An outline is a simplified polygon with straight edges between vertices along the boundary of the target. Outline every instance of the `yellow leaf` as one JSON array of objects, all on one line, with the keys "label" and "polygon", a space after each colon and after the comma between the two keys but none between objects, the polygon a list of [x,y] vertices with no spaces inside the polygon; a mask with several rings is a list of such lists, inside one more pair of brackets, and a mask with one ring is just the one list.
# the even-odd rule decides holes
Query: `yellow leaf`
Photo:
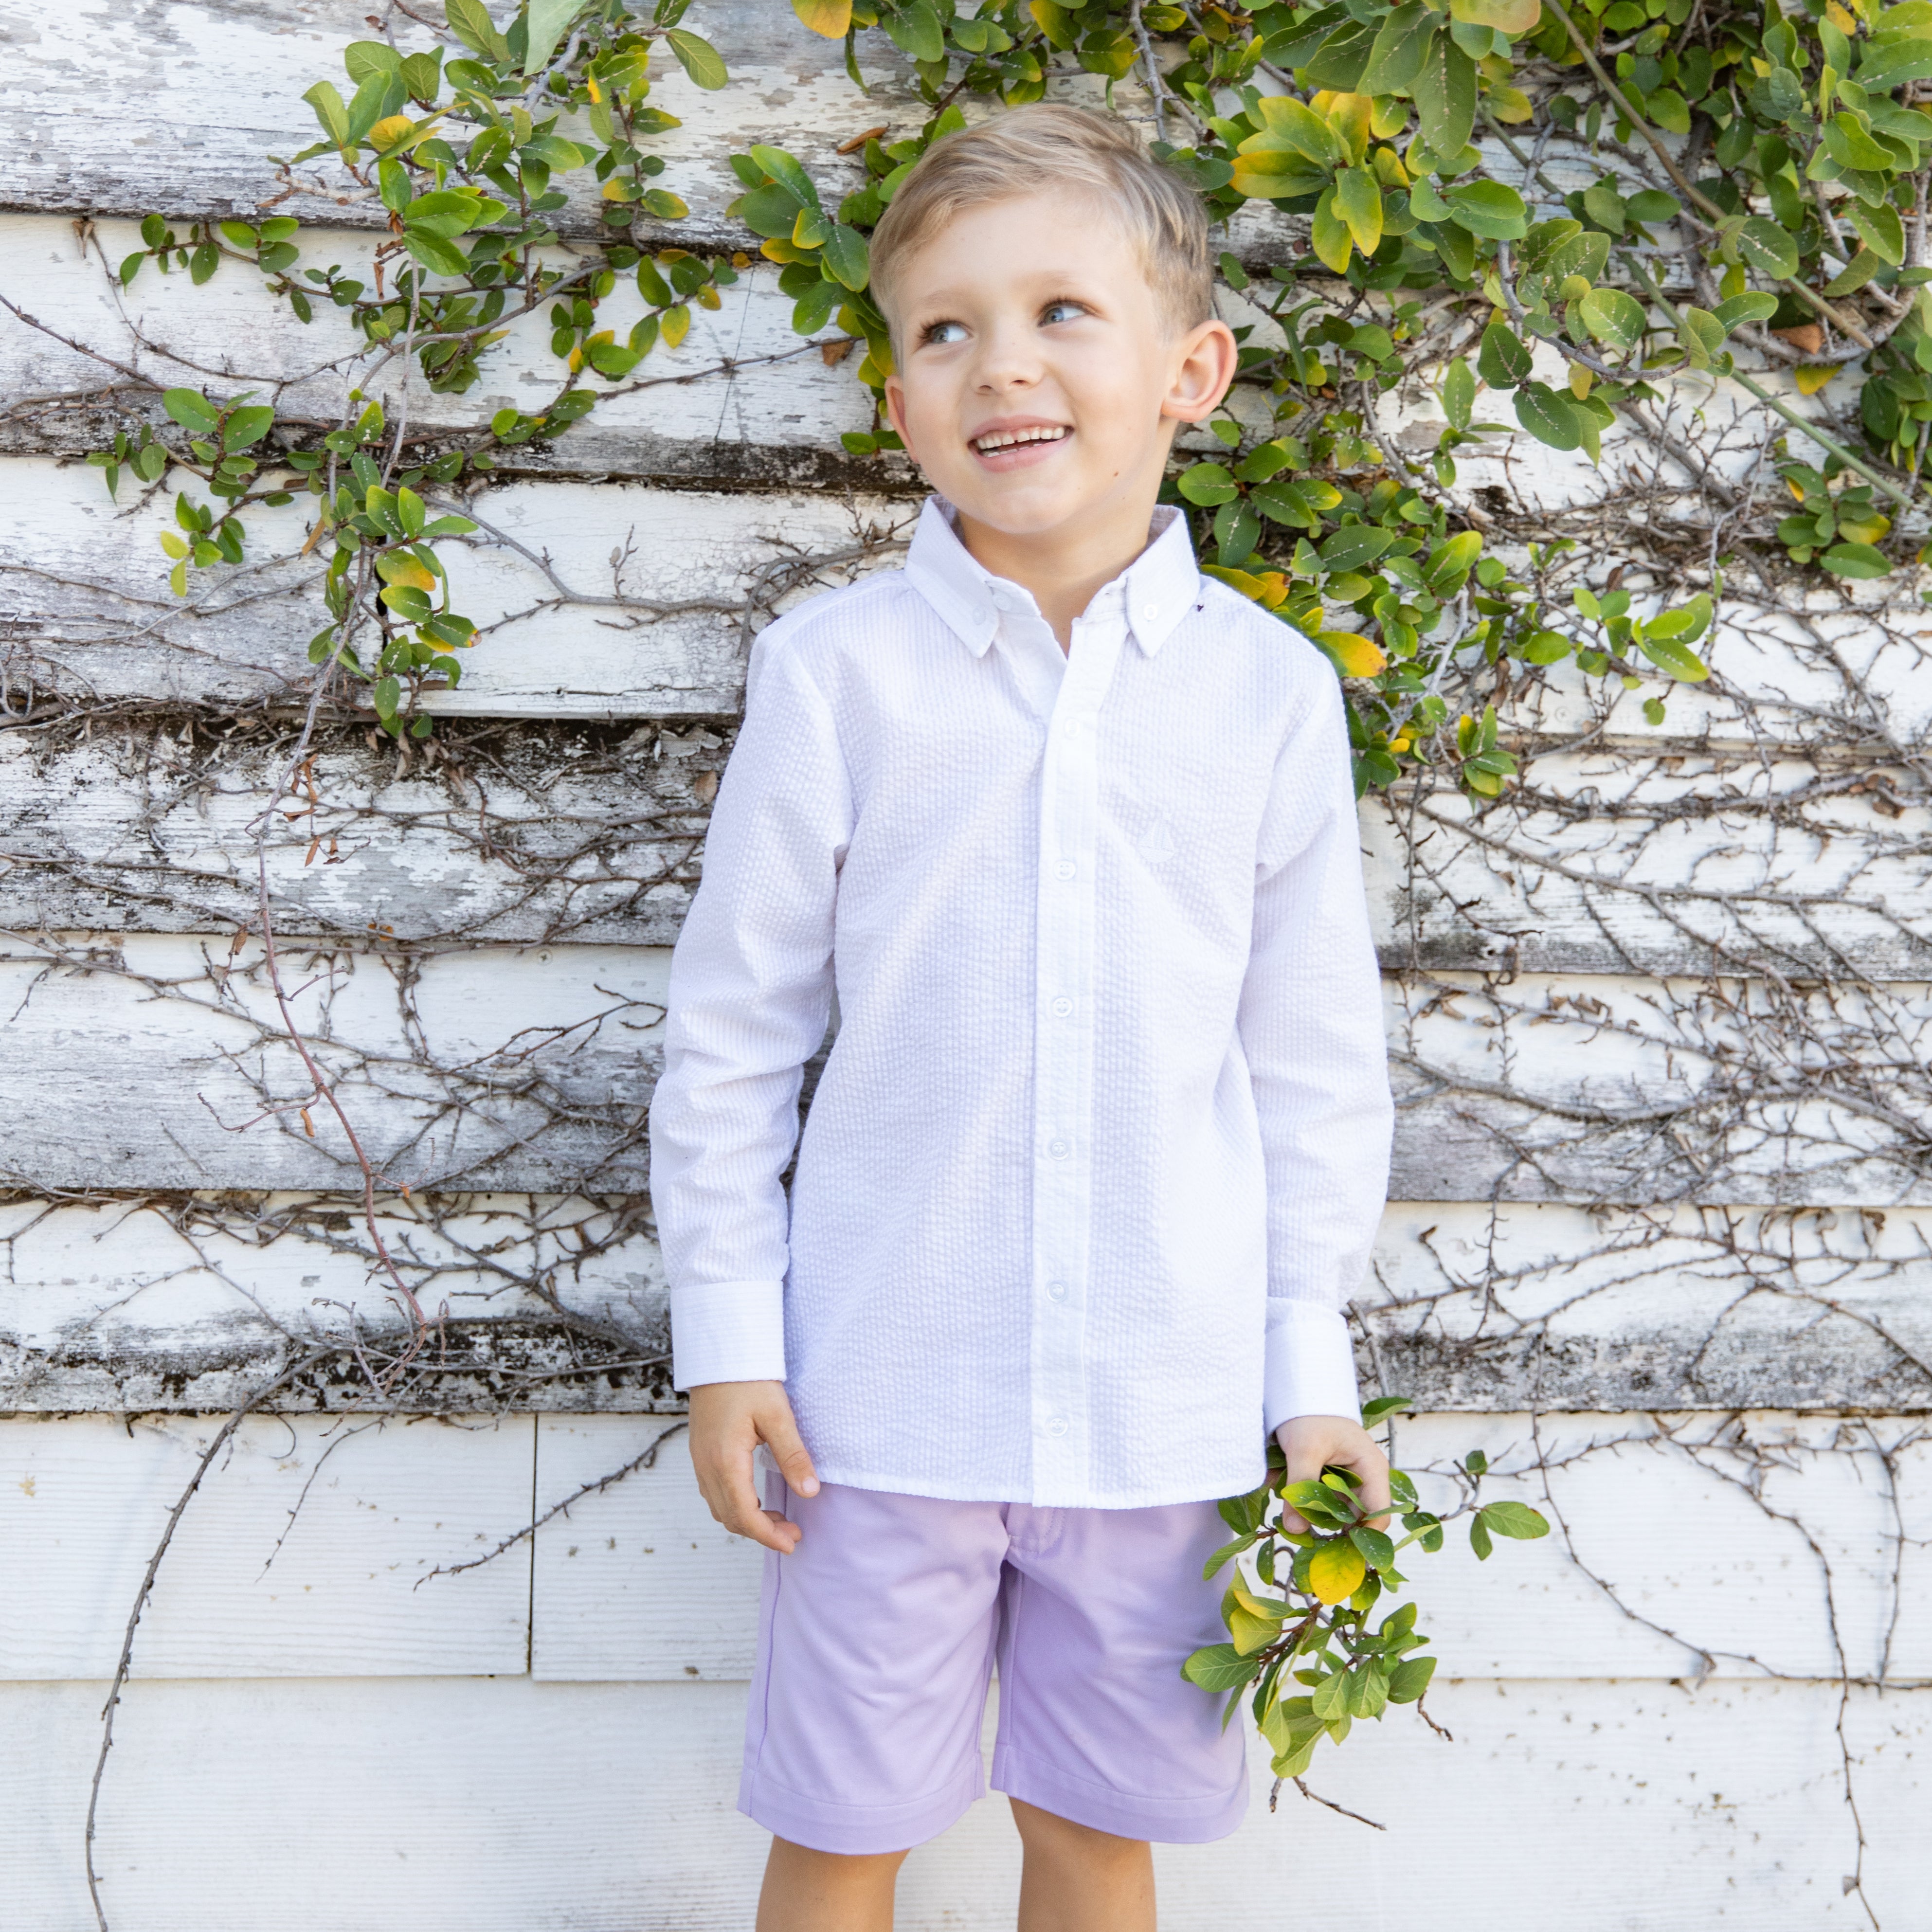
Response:
[{"label": "yellow leaf", "polygon": [[176,532],[164,530],[158,533],[161,546],[168,556],[176,560],[184,558],[189,554],[189,544]]},{"label": "yellow leaf", "polygon": [[1324,114],[1342,141],[1348,160],[1352,164],[1359,164],[1366,155],[1375,104],[1371,97],[1353,93],[1324,91],[1315,95],[1313,104],[1317,112]]},{"label": "yellow leaf", "polygon": [[721,298],[715,286],[707,284],[700,286],[697,292],[697,298],[701,305],[711,310],[718,310],[721,306]]},{"label": "yellow leaf", "polygon": [[662,339],[668,346],[674,349],[679,346],[688,332],[691,316],[687,305],[680,304],[664,311],[660,319],[660,329]]},{"label": "yellow leaf", "polygon": [[1377,97],[1374,101],[1370,123],[1372,133],[1381,140],[1391,140],[1404,131],[1408,122],[1408,103],[1405,100],[1392,97]]},{"label": "yellow leaf", "polygon": [[1800,394],[1809,396],[1821,392],[1838,372],[1834,366],[1807,366],[1798,367],[1794,371],[1794,378]]},{"label": "yellow leaf", "polygon": [[386,152],[415,131],[416,123],[408,116],[397,115],[380,120],[370,128],[365,138],[379,152]]},{"label": "yellow leaf", "polygon": [[1592,373],[1581,362],[1572,362],[1569,370],[1568,386],[1571,393],[1580,400],[1586,399],[1589,394],[1594,380]]},{"label": "yellow leaf", "polygon": [[1311,245],[1317,257],[1334,274],[1340,276],[1346,269],[1354,245],[1350,228],[1337,209],[1336,190],[1332,186],[1323,193],[1314,211],[1311,227]]},{"label": "yellow leaf", "polygon": [[766,259],[784,264],[814,260],[814,256],[808,251],[796,248],[788,241],[769,238],[762,242],[760,251]]},{"label": "yellow leaf", "polygon": [[1534,108],[1528,96],[1512,86],[1496,86],[1489,91],[1486,98],[1487,104],[1498,120],[1513,124],[1526,123],[1533,118]]},{"label": "yellow leaf", "polygon": [[1856,33],[1857,23],[1853,16],[1838,0],[1828,0],[1826,10],[1827,18],[1848,37]]},{"label": "yellow leaf", "polygon": [[1366,1564],[1360,1554],[1349,1542],[1340,1538],[1319,1548],[1311,1560],[1308,1570],[1310,1588],[1323,1604],[1333,1604],[1345,1600],[1360,1586],[1366,1574]]},{"label": "yellow leaf", "polygon": [[1326,653],[1345,677],[1366,677],[1377,675],[1386,665],[1386,656],[1377,644],[1364,635],[1348,632],[1322,631],[1315,634],[1314,640]]},{"label": "yellow leaf", "polygon": [[176,564],[169,576],[169,583],[175,595],[184,598],[187,594],[187,575],[188,567],[188,562],[184,560]]},{"label": "yellow leaf", "polygon": [[793,0],[794,10],[800,21],[811,31],[826,38],[842,38],[850,28],[852,9],[850,0]]},{"label": "yellow leaf", "polygon": [[1451,0],[1451,17],[1468,24],[1489,27],[1512,36],[1530,32],[1538,23],[1540,16],[1540,0]]}]

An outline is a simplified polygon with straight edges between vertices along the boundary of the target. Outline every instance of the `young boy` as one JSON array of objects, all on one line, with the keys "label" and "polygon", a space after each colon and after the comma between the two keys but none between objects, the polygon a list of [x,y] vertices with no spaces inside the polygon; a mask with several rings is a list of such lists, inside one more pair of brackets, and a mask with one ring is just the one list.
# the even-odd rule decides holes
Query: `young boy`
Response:
[{"label": "young boy", "polygon": [[[714,1515],[769,1550],[740,1806],[775,1833],[758,1932],[890,1932],[897,1866],[983,1792],[980,1727],[992,1668],[1000,1681],[993,1784],[1009,1795],[1024,1844],[1022,1932],[1147,1932],[1154,1924],[1150,1840],[1206,1841],[1233,1830],[1246,1804],[1243,1729],[1179,1672],[1190,1651],[1224,1636],[1202,1561],[1225,1538],[1214,1502],[1256,1485],[1272,1430],[1298,1479],[1343,1464],[1384,1504],[1387,1467],[1361,1426],[1342,1303],[1363,1276],[1385,1186],[1391,1114],[1339,687],[1324,658],[1294,632],[1197,572],[1185,520],[1155,502],[1176,428],[1210,413],[1234,373],[1235,343],[1212,311],[1207,223],[1198,200],[1110,118],[1036,105],[938,142],[902,184],[872,242],[873,287],[895,330],[891,418],[932,485],[904,568],[814,599],[758,639],[743,729],[716,806],[702,884],[674,956],[664,1071],[652,1113],[655,1200],[670,1277],[676,1384],[690,1390],[693,1462]],[[839,1027],[785,1195],[803,1063],[821,1044],[836,994]],[[777,1462],[760,1509],[752,1461],[761,1442]]]}]

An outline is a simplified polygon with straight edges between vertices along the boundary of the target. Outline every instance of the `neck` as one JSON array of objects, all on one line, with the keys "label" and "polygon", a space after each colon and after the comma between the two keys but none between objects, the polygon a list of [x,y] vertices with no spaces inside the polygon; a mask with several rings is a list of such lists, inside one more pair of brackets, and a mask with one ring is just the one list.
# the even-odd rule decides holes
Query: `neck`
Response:
[{"label": "neck", "polygon": [[1064,651],[1070,647],[1072,625],[1100,590],[1121,574],[1147,548],[1154,503],[1151,498],[1121,506],[1075,528],[1018,534],[978,522],[962,511],[958,514],[957,532],[970,554],[984,568],[1028,590]]}]

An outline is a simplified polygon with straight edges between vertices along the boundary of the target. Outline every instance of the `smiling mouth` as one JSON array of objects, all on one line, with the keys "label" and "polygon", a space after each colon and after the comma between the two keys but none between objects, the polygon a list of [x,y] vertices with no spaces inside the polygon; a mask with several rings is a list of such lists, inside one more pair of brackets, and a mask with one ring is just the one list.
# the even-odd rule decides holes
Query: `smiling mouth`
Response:
[{"label": "smiling mouth", "polygon": [[1064,440],[1072,433],[1067,426],[1038,427],[989,433],[971,440],[971,446],[982,455],[1029,445],[1056,442]]}]

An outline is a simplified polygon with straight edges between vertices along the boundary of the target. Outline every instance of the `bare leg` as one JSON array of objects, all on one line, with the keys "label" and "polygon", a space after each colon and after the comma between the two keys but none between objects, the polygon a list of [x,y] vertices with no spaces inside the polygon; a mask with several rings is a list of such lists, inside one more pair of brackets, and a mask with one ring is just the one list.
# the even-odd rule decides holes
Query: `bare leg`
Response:
[{"label": "bare leg", "polygon": [[1024,1847],[1018,1932],[1156,1932],[1155,1886],[1149,1844],[1114,1836],[1074,1822],[1015,1798],[1010,1802]]},{"label": "bare leg", "polygon": [[770,1850],[756,1918],[756,1932],[892,1932],[894,1888],[897,1872],[907,1855],[904,1851],[868,1856],[845,1856],[816,1851],[775,1838]]}]

